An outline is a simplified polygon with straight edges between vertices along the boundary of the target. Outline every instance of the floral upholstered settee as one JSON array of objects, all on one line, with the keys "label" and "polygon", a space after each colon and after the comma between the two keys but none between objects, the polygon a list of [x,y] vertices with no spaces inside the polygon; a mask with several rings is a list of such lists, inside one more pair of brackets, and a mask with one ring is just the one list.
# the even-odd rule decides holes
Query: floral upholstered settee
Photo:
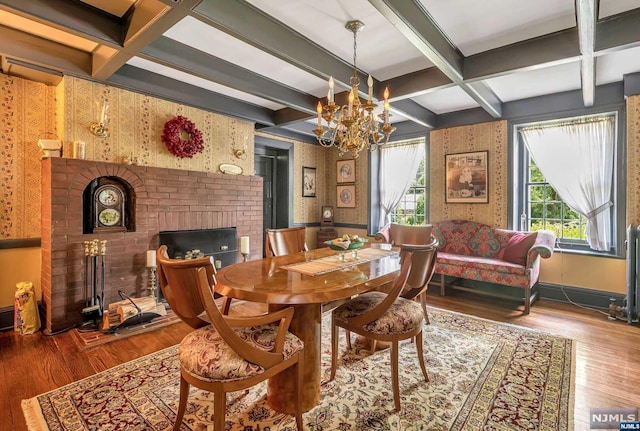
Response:
[{"label": "floral upholstered settee", "polygon": [[435,273],[440,274],[440,284],[441,294],[445,295],[445,275],[461,279],[475,280],[523,289],[524,315],[529,313],[531,304],[537,297],[536,285],[539,278],[541,258],[549,258],[553,254],[556,237],[553,232],[544,230],[535,232],[523,232],[496,228],[475,222],[463,220],[450,220],[433,223],[433,235],[438,239],[439,247]]}]

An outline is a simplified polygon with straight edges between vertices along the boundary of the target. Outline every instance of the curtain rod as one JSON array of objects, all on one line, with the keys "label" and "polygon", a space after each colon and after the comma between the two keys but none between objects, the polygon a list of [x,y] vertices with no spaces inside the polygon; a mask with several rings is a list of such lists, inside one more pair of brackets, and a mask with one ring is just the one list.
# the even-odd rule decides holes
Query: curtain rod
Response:
[{"label": "curtain rod", "polygon": [[533,130],[538,130],[555,127],[560,127],[581,124],[596,123],[600,122],[613,121],[615,117],[614,118],[614,113],[610,115],[602,115],[587,117],[577,118],[573,120],[569,120],[553,121],[542,123],[534,124],[527,126],[519,127],[518,132],[528,131]]}]

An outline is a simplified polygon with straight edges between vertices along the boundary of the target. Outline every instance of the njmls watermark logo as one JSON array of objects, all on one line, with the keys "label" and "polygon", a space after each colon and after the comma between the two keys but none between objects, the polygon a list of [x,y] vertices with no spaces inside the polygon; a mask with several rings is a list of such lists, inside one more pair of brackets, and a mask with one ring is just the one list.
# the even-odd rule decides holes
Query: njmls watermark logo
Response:
[{"label": "njmls watermark logo", "polygon": [[640,422],[638,422],[638,408],[590,408],[590,429],[604,429],[627,430],[640,430]]}]

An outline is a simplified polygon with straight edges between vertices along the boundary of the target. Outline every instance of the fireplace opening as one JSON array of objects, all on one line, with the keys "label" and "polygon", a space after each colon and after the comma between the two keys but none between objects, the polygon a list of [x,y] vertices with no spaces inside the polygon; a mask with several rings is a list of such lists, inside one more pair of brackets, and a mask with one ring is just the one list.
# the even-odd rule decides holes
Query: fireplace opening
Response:
[{"label": "fireplace opening", "polygon": [[192,230],[164,231],[159,232],[159,245],[167,245],[167,252],[170,258],[177,259],[186,259],[205,256],[212,256],[216,269],[236,263],[238,254],[237,243],[237,234],[235,226],[227,228],[203,229]]}]

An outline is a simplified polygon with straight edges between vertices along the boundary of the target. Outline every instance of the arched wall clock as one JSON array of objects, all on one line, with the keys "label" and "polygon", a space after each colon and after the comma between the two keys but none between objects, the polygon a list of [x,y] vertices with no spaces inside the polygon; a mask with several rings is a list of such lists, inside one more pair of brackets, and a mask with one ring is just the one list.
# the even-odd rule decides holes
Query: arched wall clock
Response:
[{"label": "arched wall clock", "polygon": [[121,187],[116,184],[106,184],[98,187],[94,192],[94,197],[93,201],[94,209],[94,232],[117,231],[126,231],[126,205],[125,194]]},{"label": "arched wall clock", "polygon": [[120,178],[114,177],[100,177],[92,180],[83,193],[83,233],[88,234],[102,232],[121,232],[134,231],[134,211],[135,203],[134,193],[130,186]]}]

